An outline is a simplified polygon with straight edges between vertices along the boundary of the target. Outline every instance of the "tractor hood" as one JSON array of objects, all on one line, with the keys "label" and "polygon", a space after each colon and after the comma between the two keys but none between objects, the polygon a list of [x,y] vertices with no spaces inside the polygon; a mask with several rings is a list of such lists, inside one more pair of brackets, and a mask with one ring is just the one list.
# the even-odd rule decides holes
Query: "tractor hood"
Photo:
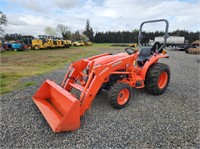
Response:
[{"label": "tractor hood", "polygon": [[120,53],[118,54],[112,55],[108,55],[101,57],[97,58],[96,60],[95,58],[95,62],[94,65],[100,65],[107,64],[113,61],[117,60],[126,56],[128,56],[128,54],[126,53]]}]

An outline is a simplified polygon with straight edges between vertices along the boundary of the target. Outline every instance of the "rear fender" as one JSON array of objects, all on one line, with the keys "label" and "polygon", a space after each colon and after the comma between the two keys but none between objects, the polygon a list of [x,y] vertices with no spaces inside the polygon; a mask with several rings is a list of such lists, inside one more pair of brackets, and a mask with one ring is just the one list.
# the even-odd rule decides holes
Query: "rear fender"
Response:
[{"label": "rear fender", "polygon": [[152,64],[157,63],[160,58],[169,58],[169,56],[167,55],[162,55],[158,54],[160,55],[155,55],[150,58],[145,64],[141,72],[141,77],[144,81],[145,80],[146,74],[149,68]]}]

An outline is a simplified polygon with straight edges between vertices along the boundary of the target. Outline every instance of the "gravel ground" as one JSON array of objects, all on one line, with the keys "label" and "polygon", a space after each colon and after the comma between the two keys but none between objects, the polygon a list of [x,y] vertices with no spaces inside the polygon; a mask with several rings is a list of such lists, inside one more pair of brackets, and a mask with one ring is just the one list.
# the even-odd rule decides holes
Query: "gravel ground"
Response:
[{"label": "gravel ground", "polygon": [[1,148],[61,148],[125,148],[200,148],[200,135],[199,128],[200,116],[199,85],[200,63],[198,63],[199,55],[192,55],[177,51],[169,51],[170,59],[164,59],[161,61],[170,65],[171,69],[171,81],[167,91],[163,95],[157,96],[150,95],[143,89],[137,90],[133,89],[133,97],[126,108],[119,110],[113,109],[109,104],[107,98],[107,91],[97,95],[93,102],[91,110],[87,111],[85,115],[81,120],[81,127],[77,130],[72,132],[54,133],[49,126],[33,102],[31,98],[44,80],[48,78],[60,84],[66,72],[66,68],[61,69],[48,74],[25,79],[21,81],[36,81],[37,85],[32,86],[1,96],[1,119],[0,123],[1,127],[1,133],[0,142]]}]

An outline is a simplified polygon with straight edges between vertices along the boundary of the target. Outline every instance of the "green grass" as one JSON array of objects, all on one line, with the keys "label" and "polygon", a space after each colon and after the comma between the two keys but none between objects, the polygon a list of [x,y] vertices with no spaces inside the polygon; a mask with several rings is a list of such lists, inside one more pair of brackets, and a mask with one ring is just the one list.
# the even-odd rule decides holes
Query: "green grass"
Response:
[{"label": "green grass", "polygon": [[67,63],[71,63],[71,62],[84,57],[87,57],[101,53],[102,48],[103,49],[113,49],[113,47],[110,47],[110,44],[94,44],[91,46],[77,47],[73,47],[62,49],[40,50],[29,50],[20,52],[8,51],[5,52],[0,54],[1,65],[0,70],[0,95],[7,93],[16,89],[20,87],[24,87],[28,86],[35,85],[35,82],[20,83],[20,80],[23,78],[39,75],[50,72],[57,69],[64,67]]}]

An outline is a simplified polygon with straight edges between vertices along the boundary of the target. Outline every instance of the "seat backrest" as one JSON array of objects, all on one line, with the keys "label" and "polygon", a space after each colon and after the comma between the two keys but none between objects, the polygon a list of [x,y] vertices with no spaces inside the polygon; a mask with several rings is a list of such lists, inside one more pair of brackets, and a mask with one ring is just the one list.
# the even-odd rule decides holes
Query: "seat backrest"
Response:
[{"label": "seat backrest", "polygon": [[154,54],[156,51],[157,50],[162,46],[159,42],[155,42],[151,49],[151,50]]},{"label": "seat backrest", "polygon": [[151,48],[142,48],[139,54],[139,57],[149,57],[151,54]]}]

